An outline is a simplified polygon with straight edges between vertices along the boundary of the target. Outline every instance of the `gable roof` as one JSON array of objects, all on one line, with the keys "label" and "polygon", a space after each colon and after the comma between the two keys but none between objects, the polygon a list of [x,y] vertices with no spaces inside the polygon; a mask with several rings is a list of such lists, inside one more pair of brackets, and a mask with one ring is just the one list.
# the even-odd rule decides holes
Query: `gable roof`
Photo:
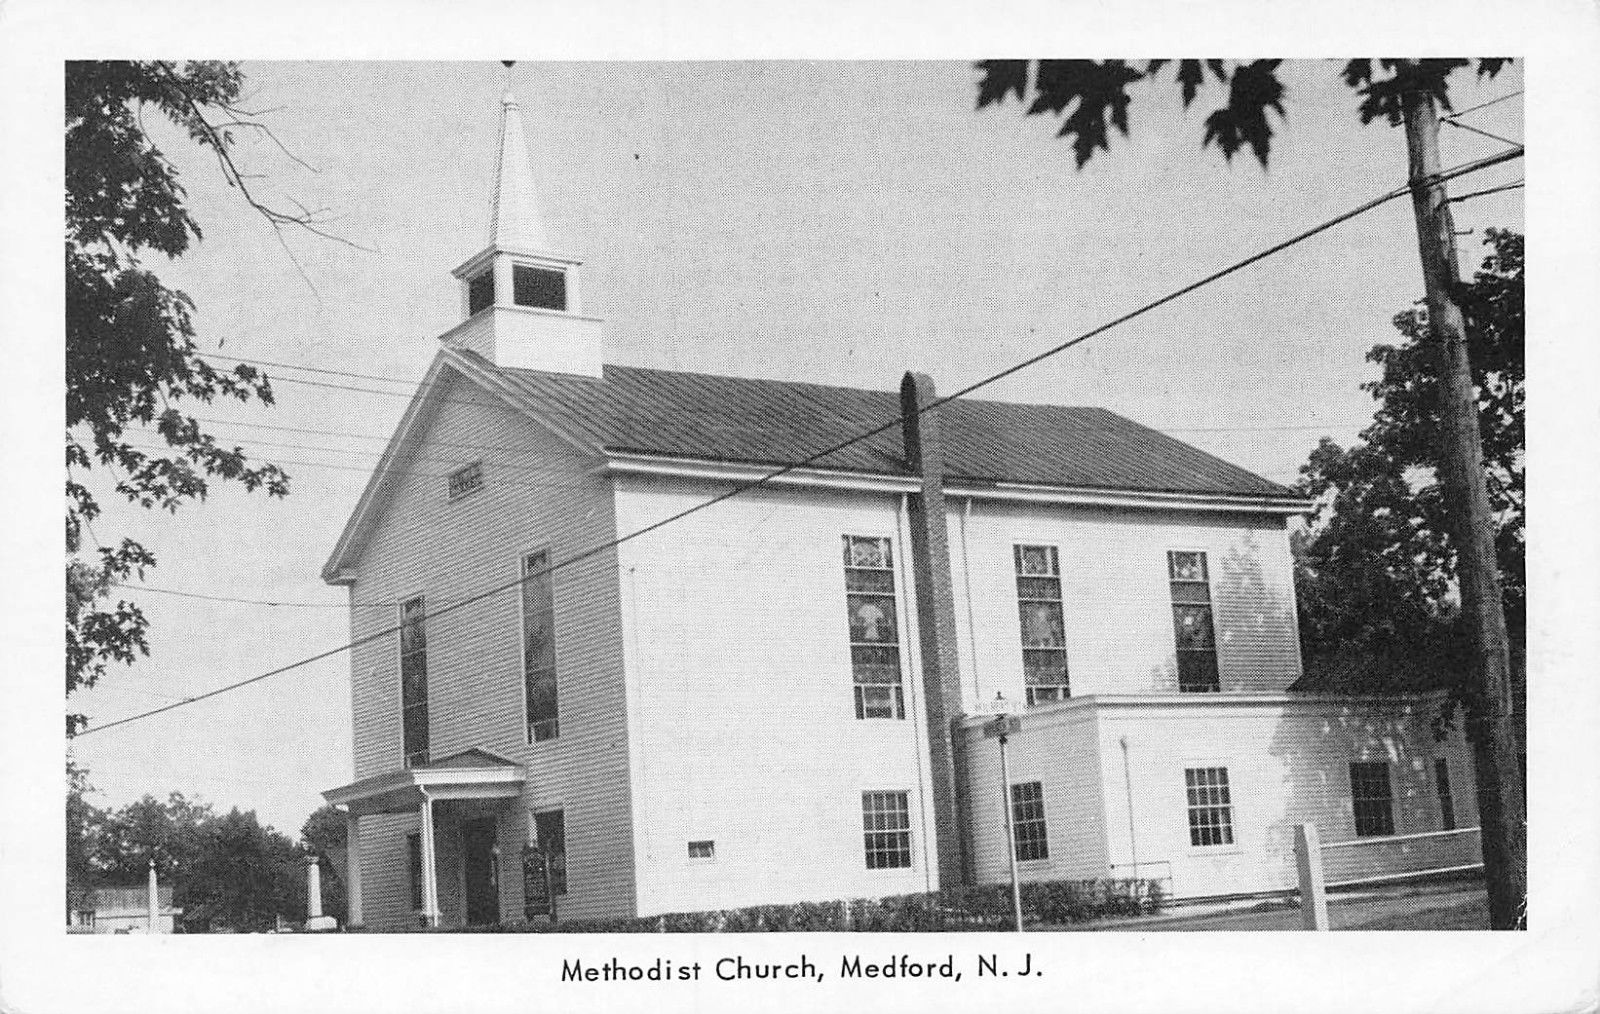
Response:
[{"label": "gable roof", "polygon": [[[773,467],[795,463],[899,416],[899,392],[608,365],[600,378],[496,366],[477,353],[446,345],[433,360],[322,572],[325,580],[340,584],[346,562],[356,558],[429,418],[451,373],[462,376],[583,452]],[[1295,509],[1304,502],[1297,492],[1105,409],[961,399],[940,406],[945,480],[974,486],[1002,484],[1185,497],[1224,497]],[[811,463],[810,467],[877,476],[912,478],[898,424]]]},{"label": "gable roof", "polygon": [[[496,367],[472,353],[462,353],[505,380],[533,414],[542,415],[607,451],[776,466],[797,461],[897,417],[901,409],[897,392],[606,365],[602,379]],[[975,483],[1009,483],[1095,489],[1265,497],[1298,497],[1297,492],[1105,409],[959,399],[941,407],[945,477]],[[816,466],[877,474],[909,475],[899,425],[817,461]]]}]

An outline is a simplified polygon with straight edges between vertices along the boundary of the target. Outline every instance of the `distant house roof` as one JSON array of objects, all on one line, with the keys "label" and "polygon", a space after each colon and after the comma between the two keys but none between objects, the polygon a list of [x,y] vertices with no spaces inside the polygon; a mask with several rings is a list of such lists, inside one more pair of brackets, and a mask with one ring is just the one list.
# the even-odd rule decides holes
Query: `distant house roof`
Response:
[{"label": "distant house roof", "polygon": [[[127,887],[123,888],[96,888],[91,892],[89,900],[99,919],[121,915],[143,915],[147,914],[148,896],[146,887]],[[158,885],[157,892],[158,908],[161,914],[174,914],[180,910],[173,908],[173,888],[169,885]]]},{"label": "distant house roof", "polygon": [[[496,367],[471,352],[461,352],[479,367],[504,378],[533,413],[550,418],[607,450],[695,459],[777,465],[797,461],[897,417],[900,410],[898,393],[795,382],[730,377],[607,365],[602,379]],[[1104,409],[960,399],[941,407],[945,476],[965,481],[1157,492],[1295,497],[1297,492]],[[818,461],[816,466],[871,473],[909,475],[898,425]]]}]

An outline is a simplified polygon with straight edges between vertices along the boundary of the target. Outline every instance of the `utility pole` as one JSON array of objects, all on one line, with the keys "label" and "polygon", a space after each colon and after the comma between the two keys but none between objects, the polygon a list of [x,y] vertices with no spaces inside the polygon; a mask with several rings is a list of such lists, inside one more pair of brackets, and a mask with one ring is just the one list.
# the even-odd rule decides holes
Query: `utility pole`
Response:
[{"label": "utility pole", "polygon": [[1485,478],[1477,406],[1463,314],[1455,298],[1460,282],[1453,221],[1441,173],[1438,148],[1439,118],[1433,95],[1410,89],[1403,98],[1412,197],[1440,395],[1442,480],[1455,549],[1463,621],[1469,641],[1468,734],[1474,751],[1479,818],[1491,928],[1512,930],[1523,926],[1527,882],[1525,805],[1516,766],[1519,754],[1513,729],[1509,645],[1503,610],[1492,518]]}]

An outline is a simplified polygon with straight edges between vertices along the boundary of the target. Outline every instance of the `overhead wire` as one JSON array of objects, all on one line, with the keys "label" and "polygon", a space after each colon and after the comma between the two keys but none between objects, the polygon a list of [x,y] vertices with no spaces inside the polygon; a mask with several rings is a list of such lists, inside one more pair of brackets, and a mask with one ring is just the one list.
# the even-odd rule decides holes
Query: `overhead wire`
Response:
[{"label": "overhead wire", "polygon": [[[921,415],[1014,374],[1239,271],[1411,192],[1418,183],[1409,182],[1337,215],[1065,341],[948,394],[918,406],[912,414]],[[770,471],[753,480],[734,484],[729,489],[625,534],[587,548],[544,567],[459,600],[429,614],[431,618],[451,613],[623,545],[764,485],[788,473],[816,463],[852,445],[885,432],[907,421],[902,413],[873,428]],[[241,688],[388,637],[402,630],[398,623],[299,660],[174,703],[85,729],[76,734],[81,737],[120,727]],[[1470,161],[1433,175],[1432,180],[1442,182],[1495,166],[1524,155],[1522,147]]]}]

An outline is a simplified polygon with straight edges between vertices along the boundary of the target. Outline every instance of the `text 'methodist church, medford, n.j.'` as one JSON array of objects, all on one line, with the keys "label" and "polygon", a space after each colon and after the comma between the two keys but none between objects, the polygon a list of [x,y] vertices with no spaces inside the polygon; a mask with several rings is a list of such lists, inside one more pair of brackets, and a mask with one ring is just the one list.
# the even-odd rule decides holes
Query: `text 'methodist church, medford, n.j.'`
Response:
[{"label": "text 'methodist church, medford, n.j.'", "polygon": [[[350,922],[375,929],[517,921],[529,910],[523,850],[548,856],[557,919],[584,919],[910,893],[1008,879],[1010,847],[1026,880],[1151,877],[1180,899],[1292,888],[1295,824],[1314,821],[1324,841],[1440,830],[1476,823],[1473,772],[1460,732],[1435,740],[1432,697],[1347,697],[1295,690],[1301,669],[1287,520],[1310,506],[1294,492],[1105,410],[959,399],[919,413],[937,395],[928,377],[908,372],[899,393],[615,366],[604,361],[603,322],[585,314],[581,259],[554,249],[543,232],[518,104],[505,95],[488,245],[457,268],[464,320],[448,331],[323,571],[351,594],[354,781],[323,794],[348,815]],[[616,540],[902,415],[904,422],[635,539]],[[981,734],[997,694],[1021,713],[1002,787],[995,741]],[[1410,850],[1377,848],[1365,862],[1403,871]]]}]

